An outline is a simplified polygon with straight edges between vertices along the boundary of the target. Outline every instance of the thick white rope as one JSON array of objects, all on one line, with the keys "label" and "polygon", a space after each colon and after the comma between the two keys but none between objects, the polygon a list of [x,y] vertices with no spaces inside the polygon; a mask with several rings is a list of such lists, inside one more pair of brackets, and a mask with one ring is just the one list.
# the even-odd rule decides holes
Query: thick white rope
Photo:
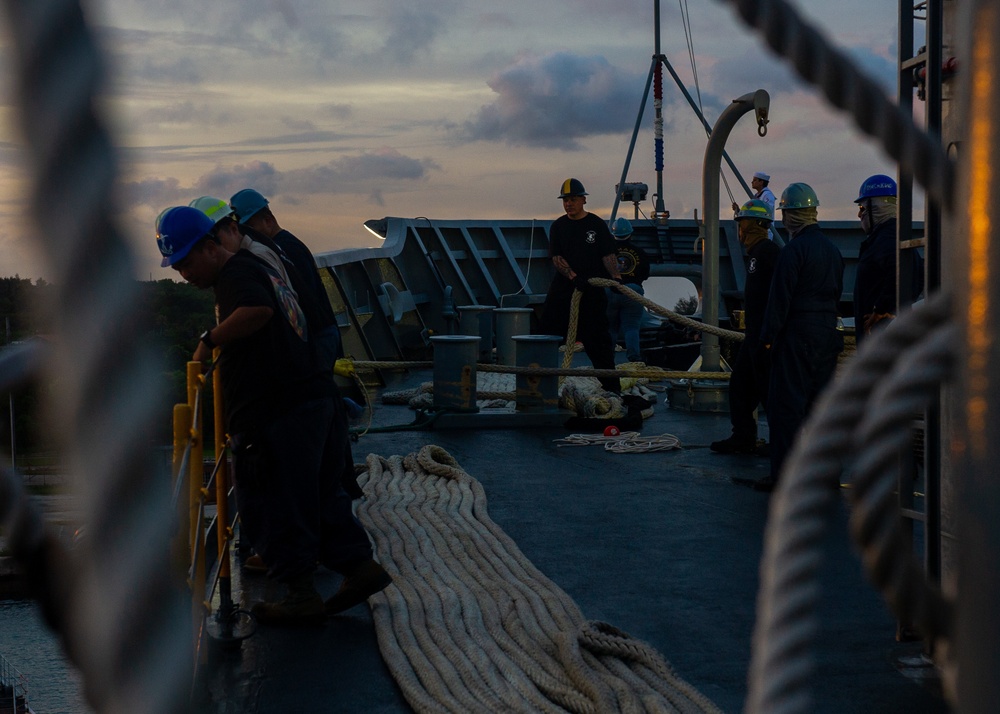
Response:
[{"label": "thick white rope", "polygon": [[656,436],[641,436],[639,432],[629,431],[613,435],[591,434],[578,433],[552,440],[558,447],[567,446],[584,446],[602,444],[605,450],[615,453],[643,453],[672,450],[682,448],[679,438],[670,434],[664,434]]},{"label": "thick white rope", "polygon": [[484,489],[443,449],[432,445],[406,457],[369,455],[359,480],[366,494],[357,514],[374,541],[379,560],[394,579],[393,585],[370,599],[382,655],[410,705],[418,712],[492,713],[506,712],[719,712],[711,702],[674,674],[669,665],[653,648],[606,624],[587,621],[571,598],[529,562],[510,538],[488,517]]}]

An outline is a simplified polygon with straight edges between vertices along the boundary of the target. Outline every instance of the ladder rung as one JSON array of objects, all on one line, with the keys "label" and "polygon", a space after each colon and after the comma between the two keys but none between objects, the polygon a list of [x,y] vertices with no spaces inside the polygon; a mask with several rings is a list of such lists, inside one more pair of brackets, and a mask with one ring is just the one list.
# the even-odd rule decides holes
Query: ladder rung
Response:
[{"label": "ladder rung", "polygon": [[926,247],[926,240],[923,238],[918,238],[914,239],[900,241],[900,249],[910,249],[922,247]]},{"label": "ladder rung", "polygon": [[909,518],[915,521],[922,522],[926,522],[926,517],[924,513],[913,509],[901,508],[900,510],[900,514],[902,517]]},{"label": "ladder rung", "polygon": [[920,52],[915,56],[900,63],[900,71],[902,72],[907,71],[919,66],[926,64],[927,58],[927,52]]}]

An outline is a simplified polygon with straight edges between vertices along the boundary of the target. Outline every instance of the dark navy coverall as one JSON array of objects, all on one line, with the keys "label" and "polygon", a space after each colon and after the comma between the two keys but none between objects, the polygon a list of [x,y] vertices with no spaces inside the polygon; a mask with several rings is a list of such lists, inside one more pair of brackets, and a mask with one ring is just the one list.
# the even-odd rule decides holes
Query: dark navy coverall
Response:
[{"label": "dark navy coverall", "polygon": [[[897,314],[896,268],[897,220],[892,218],[877,225],[869,236],[860,244],[854,291],[855,334],[859,349],[865,336],[864,329],[865,316],[872,314]],[[912,263],[912,273],[909,277],[909,289],[914,299],[923,289],[923,258],[917,257]]]},{"label": "dark navy coverall", "polygon": [[770,344],[771,371],[767,409],[770,438],[771,477],[776,480],[798,432],[808,415],[811,405],[833,376],[839,354],[843,348],[843,333],[838,328],[838,304],[843,288],[843,259],[838,249],[821,231],[816,224],[804,227],[780,252],[773,278],[760,339],[761,350]]},{"label": "dark navy coverall", "polygon": [[754,417],[754,411],[760,403],[767,409],[767,387],[769,380],[768,364],[756,364],[756,351],[776,263],[781,247],[765,238],[751,247],[745,259],[747,273],[744,291],[745,325],[745,338],[739,349],[733,365],[729,388],[729,405],[734,438],[750,443],[755,442],[757,437],[757,423]]}]

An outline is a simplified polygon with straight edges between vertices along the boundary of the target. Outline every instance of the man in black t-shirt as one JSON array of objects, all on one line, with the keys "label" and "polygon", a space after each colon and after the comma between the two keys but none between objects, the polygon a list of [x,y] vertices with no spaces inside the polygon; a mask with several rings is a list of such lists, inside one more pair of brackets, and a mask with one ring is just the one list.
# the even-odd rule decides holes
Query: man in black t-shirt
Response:
[{"label": "man in black t-shirt", "polygon": [[229,202],[240,227],[247,227],[275,243],[294,264],[303,280],[300,292],[306,293],[303,299],[312,306],[315,312],[311,317],[315,332],[313,338],[323,364],[332,370],[335,360],[344,356],[338,325],[317,265],[310,249],[297,237],[280,226],[270,209],[268,200],[254,189],[246,188],[233,195]]},{"label": "man in black t-shirt", "polygon": [[[345,443],[336,421],[337,405],[332,377],[319,365],[304,335],[294,328],[284,282],[248,251],[229,252],[214,233],[217,224],[192,207],[175,207],[162,214],[157,239],[165,267],[172,267],[194,286],[214,289],[220,322],[203,334],[192,359],[206,363],[217,346],[220,350],[219,363],[227,430],[232,445],[237,498],[242,526],[269,569],[269,575],[289,586],[285,600],[259,603],[252,608],[259,621],[275,623],[318,621],[359,603],[392,581],[374,560],[367,535],[351,511],[351,503],[338,478],[329,478],[343,468]],[[345,576],[341,589],[324,604],[312,579],[317,561]]]},{"label": "man in black t-shirt", "polygon": [[[614,369],[614,344],[611,338],[607,316],[607,299],[603,288],[589,285],[588,278],[609,278],[620,281],[614,238],[605,222],[597,216],[585,210],[587,192],[579,180],[572,178],[563,181],[560,195],[566,215],[555,220],[549,229],[549,253],[556,271],[554,275],[542,310],[541,325],[543,333],[567,337],[571,300],[574,290],[582,290],[577,327],[577,335],[594,367],[598,369]],[[603,387],[609,392],[620,393],[620,383],[617,378],[607,377],[600,380]],[[567,345],[565,349],[573,349],[573,345]]]}]

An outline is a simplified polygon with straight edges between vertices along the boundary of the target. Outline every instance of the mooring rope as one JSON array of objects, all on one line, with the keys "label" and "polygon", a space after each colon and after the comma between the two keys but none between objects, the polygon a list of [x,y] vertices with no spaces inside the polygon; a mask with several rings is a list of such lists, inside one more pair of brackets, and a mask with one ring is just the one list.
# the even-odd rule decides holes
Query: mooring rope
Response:
[{"label": "mooring rope", "polygon": [[609,288],[616,290],[625,296],[641,304],[652,312],[690,329],[715,335],[723,339],[739,342],[745,340],[744,333],[724,329],[698,321],[665,308],[624,285],[613,280],[601,278],[592,278],[588,281],[593,285]]},{"label": "mooring rope", "polygon": [[369,455],[359,480],[366,493],[357,514],[373,538],[379,560],[393,578],[393,585],[370,599],[382,655],[409,704],[418,712],[492,713],[497,712],[719,712],[708,699],[678,677],[658,651],[609,625],[586,620],[572,599],[533,565],[488,514],[484,489],[442,448],[431,445],[405,457]]},{"label": "mooring rope", "polygon": [[916,617],[925,637],[948,639],[949,608],[936,587],[928,583],[897,534],[899,515],[886,498],[897,486],[894,470],[886,466],[912,434],[911,420],[919,404],[929,401],[949,367],[948,351],[954,339],[947,296],[938,294],[903,314],[875,336],[821,396],[783,468],[777,491],[773,494],[766,529],[746,709],[751,714],[797,714],[813,710],[808,685],[814,662],[810,647],[818,631],[816,609],[820,594],[818,575],[825,550],[823,541],[841,474],[853,454],[858,477],[849,493],[856,506],[851,518],[852,535],[858,540],[869,575],[901,617]]}]

